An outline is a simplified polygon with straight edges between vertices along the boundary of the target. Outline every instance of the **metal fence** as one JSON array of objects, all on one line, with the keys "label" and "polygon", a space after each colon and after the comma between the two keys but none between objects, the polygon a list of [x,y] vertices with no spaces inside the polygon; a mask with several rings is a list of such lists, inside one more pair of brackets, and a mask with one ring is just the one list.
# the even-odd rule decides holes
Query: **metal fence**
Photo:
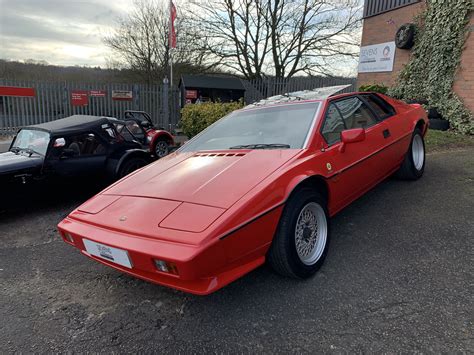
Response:
[{"label": "metal fence", "polygon": [[[180,119],[179,92],[177,88],[170,89],[167,85],[123,84],[107,83],[50,82],[36,81],[24,81],[0,79],[0,86],[27,87],[35,89],[35,97],[27,97],[0,96],[0,136],[14,134],[19,128],[29,125],[43,123],[76,114],[107,116],[119,118],[124,117],[124,110],[142,110],[150,113],[155,124],[166,129],[173,130],[177,125]],[[328,86],[348,84],[352,85],[344,91],[354,91],[356,82],[356,78],[320,77],[296,77],[298,78],[284,79],[268,78],[261,80],[241,80],[245,88],[245,100],[247,104],[275,95],[289,92]],[[72,94],[77,91],[91,93],[91,91],[100,91],[103,95],[95,96],[88,94],[86,104],[81,106],[73,105]],[[112,93],[117,90],[132,92],[132,101],[113,100]]]},{"label": "metal fence", "polygon": [[302,90],[307,90],[324,87],[340,85],[351,85],[343,92],[348,92],[355,91],[356,87],[356,78],[332,77],[295,77],[290,79],[270,78],[259,80],[242,81],[246,90],[245,95],[245,102],[249,104],[256,101],[276,95]]},{"label": "metal fence", "polygon": [[[156,125],[169,129],[175,128],[179,119],[179,94],[177,89],[171,89],[165,85],[94,83],[54,82],[4,80],[0,79],[0,86],[26,87],[35,88],[35,97],[0,96],[0,135],[10,135],[16,132],[20,127],[47,122],[76,114],[107,116],[120,118],[124,116],[124,110],[142,110],[150,113]],[[77,91],[100,91],[103,96],[97,96],[87,95],[87,104],[80,106],[74,106],[71,99],[72,93]],[[116,100],[112,99],[112,92],[117,90],[133,92],[131,101]]]}]

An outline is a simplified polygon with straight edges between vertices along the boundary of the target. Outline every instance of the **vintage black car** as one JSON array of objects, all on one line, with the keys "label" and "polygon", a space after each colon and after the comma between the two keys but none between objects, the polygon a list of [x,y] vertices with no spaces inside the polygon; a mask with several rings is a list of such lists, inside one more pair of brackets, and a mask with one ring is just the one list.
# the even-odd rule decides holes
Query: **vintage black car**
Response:
[{"label": "vintage black car", "polygon": [[22,184],[49,179],[53,179],[100,177],[112,180],[118,179],[147,164],[152,160],[149,151],[142,148],[140,143],[119,133],[116,128],[123,126],[123,122],[114,118],[80,115],[75,115],[63,119],[26,127],[20,130],[14,138],[8,152],[0,154],[0,183],[17,183]]}]

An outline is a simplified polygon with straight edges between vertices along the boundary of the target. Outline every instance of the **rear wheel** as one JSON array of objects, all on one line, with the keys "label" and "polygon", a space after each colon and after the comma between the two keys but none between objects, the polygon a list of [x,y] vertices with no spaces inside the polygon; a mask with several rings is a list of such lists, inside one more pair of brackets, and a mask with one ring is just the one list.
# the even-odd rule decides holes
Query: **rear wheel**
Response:
[{"label": "rear wheel", "polygon": [[425,148],[424,141],[421,130],[418,128],[416,128],[413,134],[409,149],[401,166],[396,175],[399,178],[409,180],[417,180],[423,175],[425,163]]},{"label": "rear wheel", "polygon": [[281,217],[277,231],[269,251],[268,257],[268,261],[274,270],[282,275],[297,278],[307,278],[311,276],[320,268],[323,263],[327,253],[329,242],[329,228],[328,217],[325,199],[316,191],[310,188],[302,188],[293,194],[287,203]]},{"label": "rear wheel", "polygon": [[142,167],[146,165],[147,165],[148,161],[146,159],[137,157],[132,157],[134,158],[130,158],[123,163],[119,170],[118,174],[118,178],[121,178]]},{"label": "rear wheel", "polygon": [[165,140],[158,140],[155,147],[155,156],[156,154],[157,158],[161,158],[169,154],[169,146],[167,141]]}]

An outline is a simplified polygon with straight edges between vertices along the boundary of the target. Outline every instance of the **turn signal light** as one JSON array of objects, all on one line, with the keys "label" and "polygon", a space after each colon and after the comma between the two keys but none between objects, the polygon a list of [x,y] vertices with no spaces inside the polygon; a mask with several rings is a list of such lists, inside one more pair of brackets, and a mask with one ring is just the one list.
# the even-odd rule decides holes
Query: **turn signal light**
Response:
[{"label": "turn signal light", "polygon": [[67,232],[64,232],[63,235],[67,242],[68,241],[70,243],[74,244],[74,240],[71,234]]},{"label": "turn signal light", "polygon": [[178,275],[178,271],[176,265],[173,263],[161,260],[155,259],[154,258],[154,263],[158,271],[171,274]]}]

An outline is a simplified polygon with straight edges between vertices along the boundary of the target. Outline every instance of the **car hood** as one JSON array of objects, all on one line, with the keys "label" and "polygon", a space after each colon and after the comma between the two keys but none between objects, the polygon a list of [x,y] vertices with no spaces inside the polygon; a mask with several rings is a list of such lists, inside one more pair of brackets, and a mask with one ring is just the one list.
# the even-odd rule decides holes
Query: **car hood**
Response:
[{"label": "car hood", "polygon": [[0,174],[4,174],[16,172],[21,172],[25,170],[33,170],[42,166],[43,162],[43,157],[35,154],[36,155],[29,156],[18,154],[11,152],[6,152],[4,153],[0,153]]},{"label": "car hood", "polygon": [[177,201],[226,209],[231,206],[264,179],[301,151],[292,148],[284,150],[269,150],[229,151],[206,153],[176,153],[162,159],[127,178],[103,192],[103,195],[133,196]]}]

